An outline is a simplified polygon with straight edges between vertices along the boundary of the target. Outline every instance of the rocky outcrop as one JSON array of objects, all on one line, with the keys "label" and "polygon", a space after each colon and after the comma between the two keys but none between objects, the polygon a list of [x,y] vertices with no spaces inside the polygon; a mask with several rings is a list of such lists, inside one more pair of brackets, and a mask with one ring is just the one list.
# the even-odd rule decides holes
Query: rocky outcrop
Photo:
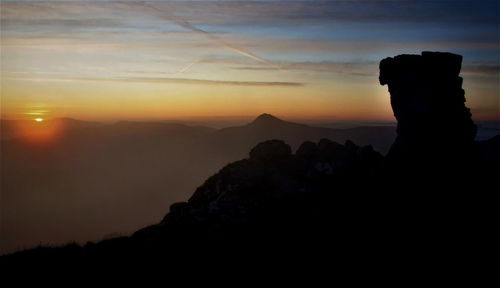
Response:
[{"label": "rocky outcrop", "polygon": [[[295,155],[291,154],[289,146],[282,141],[276,140],[270,140],[259,144],[250,151],[250,158],[229,164],[199,187],[187,203],[172,205],[171,211],[160,225],[170,225],[178,219],[192,218],[187,222],[194,222],[199,221],[207,223],[211,226],[220,226],[252,224],[262,221],[261,226],[277,215],[278,211],[295,209],[304,211],[311,210],[306,204],[315,202],[322,198],[328,198],[334,195],[336,190],[348,185],[359,188],[362,183],[350,183],[351,179],[350,175],[367,179],[374,177],[381,166],[383,157],[369,146],[359,147],[349,141],[344,145],[339,144],[323,138],[319,143],[306,142],[300,146]],[[309,213],[304,213],[303,217],[309,217]]]},{"label": "rocky outcrop", "polygon": [[434,52],[422,52],[422,55],[401,55],[391,58],[386,58],[380,62],[380,84],[388,86],[394,115],[398,122],[397,131],[397,138],[387,156],[388,165],[399,170],[405,167],[409,169],[424,169],[431,170],[435,167],[458,170],[470,167],[477,156],[477,148],[474,141],[476,133],[476,127],[472,120],[470,111],[465,105],[465,93],[462,87],[462,79],[459,75],[461,67],[462,56],[450,53]]},{"label": "rocky outcrop", "polygon": [[459,75],[461,67],[462,56],[450,53],[432,52],[423,52],[422,55],[400,55],[393,58],[386,58],[380,62],[380,73],[379,80],[382,85],[388,85],[391,96],[391,104],[395,117],[398,122],[398,136],[408,142],[413,141],[423,142],[423,139],[432,139],[436,142],[448,142],[452,141],[461,142],[473,142],[476,134],[476,127],[471,118],[470,110],[465,105],[465,93],[462,87],[463,80]]},{"label": "rocky outcrop", "polygon": [[270,141],[263,142],[254,147],[250,152],[250,159],[255,161],[259,161],[265,163],[272,163],[278,161],[283,161],[290,157],[291,153],[292,153],[291,148],[288,144],[281,140],[268,140]]}]

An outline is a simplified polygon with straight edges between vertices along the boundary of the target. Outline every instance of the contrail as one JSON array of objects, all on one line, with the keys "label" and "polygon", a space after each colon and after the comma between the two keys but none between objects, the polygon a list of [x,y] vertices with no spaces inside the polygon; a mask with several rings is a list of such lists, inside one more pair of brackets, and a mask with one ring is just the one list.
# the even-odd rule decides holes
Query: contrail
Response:
[{"label": "contrail", "polygon": [[186,66],[181,69],[175,73],[173,74],[179,74],[187,72],[193,65],[201,61],[198,59],[190,63]]},{"label": "contrail", "polygon": [[268,65],[278,70],[281,70],[281,67],[271,62],[253,54],[240,48],[235,47],[230,44],[219,38],[219,39],[224,46],[226,48],[253,59],[257,61]]},{"label": "contrail", "polygon": [[[150,12],[160,18],[173,23],[187,29],[199,34],[203,35],[215,42],[219,44],[225,48],[235,52],[259,62],[263,63],[272,67],[278,70],[281,70],[281,67],[267,60],[252,53],[241,48],[239,48],[231,44],[211,33],[196,27],[192,25],[188,22],[183,20],[177,19],[168,14],[164,11],[158,8],[144,2],[137,3],[137,4],[149,9]],[[191,67],[189,65],[188,69]]]},{"label": "contrail", "polygon": [[[144,8],[151,14],[155,15],[159,18],[175,24],[186,29],[204,36],[210,39],[225,48],[232,51],[261,63],[265,64],[277,70],[282,70],[282,67],[275,64],[244,49],[235,46],[209,32],[194,26],[187,21],[178,18],[144,1],[138,2],[116,1],[106,1],[105,3],[118,8],[123,5],[128,6],[132,6]],[[48,2],[41,2],[36,4],[32,3],[26,4],[42,9],[56,9],[57,7]],[[188,65],[187,69],[183,72],[187,71],[192,65],[196,64]]]}]

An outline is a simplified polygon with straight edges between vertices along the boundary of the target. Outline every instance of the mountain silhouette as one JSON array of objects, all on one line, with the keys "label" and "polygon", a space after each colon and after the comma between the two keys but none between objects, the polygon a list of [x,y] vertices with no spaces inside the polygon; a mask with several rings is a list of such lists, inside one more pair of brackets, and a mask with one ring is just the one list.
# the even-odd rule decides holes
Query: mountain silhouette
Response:
[{"label": "mountain silhouette", "polygon": [[205,152],[210,153],[216,156],[222,154],[229,154],[231,159],[238,159],[244,157],[256,144],[269,139],[279,139],[283,140],[295,150],[305,141],[312,141],[316,142],[323,138],[325,138],[342,143],[348,140],[354,141],[360,145],[371,145],[378,151],[385,153],[388,151],[396,135],[393,127],[380,126],[368,127],[360,127],[345,129],[336,129],[321,127],[316,127],[308,125],[285,121],[269,114],[262,114],[255,119],[251,123],[241,126],[231,127],[220,129],[216,131],[208,137],[204,146],[216,148]]},{"label": "mountain silhouette", "polygon": [[[388,154],[384,156],[369,145],[360,145],[350,140],[340,142],[325,138],[306,141],[295,147],[282,138],[299,141],[301,137],[316,138],[321,133],[334,133],[335,129],[320,128],[283,121],[269,114],[263,114],[247,125],[222,129],[207,134],[203,144],[195,146],[199,156],[213,151],[212,158],[226,149],[232,158],[243,146],[252,145],[243,159],[228,164],[203,182],[188,200],[172,204],[167,214],[158,223],[138,230],[129,237],[117,237],[102,241],[56,247],[40,247],[3,256],[2,261],[11,265],[33,261],[43,263],[50,261],[85,263],[113,262],[138,264],[151,259],[179,264],[203,263],[201,268],[208,269],[219,260],[234,265],[252,260],[275,259],[281,264],[320,255],[326,259],[336,259],[347,265],[361,261],[396,261],[417,263],[438,257],[456,265],[480,260],[477,256],[491,251],[489,232],[493,226],[492,207],[498,162],[500,135],[481,143],[474,141],[475,125],[467,108],[459,76],[461,57],[450,53],[425,52],[420,55],[403,55],[385,59],[380,63],[380,83],[389,86],[392,107],[398,120],[397,137]],[[334,137],[343,138],[361,130],[349,129]],[[256,144],[252,142],[273,133],[278,135]],[[237,142],[245,144],[234,149]],[[446,122],[445,128],[436,121]]]},{"label": "mountain silhouette", "polygon": [[[318,141],[324,137],[343,143],[349,138],[361,144],[380,143],[374,149],[384,152],[388,150],[395,136],[394,127],[372,127],[348,129],[333,129],[310,126],[281,120],[268,114],[264,114],[245,125],[220,129],[163,122],[122,121],[112,124],[82,121],[68,118],[49,120],[43,122],[6,120],[2,126],[2,201],[10,204],[3,207],[1,253],[11,252],[41,243],[54,244],[75,240],[81,243],[115,234],[128,234],[162,218],[166,207],[189,197],[199,184],[229,163],[244,158],[255,145],[269,139],[280,139],[291,145],[294,151],[305,141]],[[53,137],[42,137],[40,142],[33,135],[51,127],[56,128]]]},{"label": "mountain silhouette", "polygon": [[286,122],[270,114],[264,113],[256,117],[252,123],[254,125],[273,125],[273,123],[281,123]]}]

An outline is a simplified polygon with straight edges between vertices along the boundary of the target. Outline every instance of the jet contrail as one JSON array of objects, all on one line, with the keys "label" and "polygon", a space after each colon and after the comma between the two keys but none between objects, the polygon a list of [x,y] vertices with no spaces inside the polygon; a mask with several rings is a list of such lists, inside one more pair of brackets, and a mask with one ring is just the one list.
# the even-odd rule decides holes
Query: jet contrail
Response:
[{"label": "jet contrail", "polygon": [[[209,32],[194,26],[187,21],[178,18],[161,9],[158,8],[144,1],[137,2],[115,1],[103,2],[105,3],[117,7],[122,5],[139,7],[144,8],[151,14],[155,15],[159,18],[175,24],[179,26],[206,37],[217,43],[227,49],[254,60],[267,65],[278,70],[282,70],[282,67],[275,64],[244,49],[235,46]],[[31,4],[32,5],[44,9],[53,9],[57,8],[51,4],[53,3],[42,2],[43,5]],[[181,72],[187,71],[192,65],[196,64],[188,65],[187,69]]]},{"label": "jet contrail", "polygon": [[181,69],[175,73],[173,74],[179,74],[187,72],[193,65],[201,61],[198,59],[190,63],[186,66]]},{"label": "jet contrail", "polygon": [[[155,15],[162,19],[175,24],[199,34],[203,35],[224,47],[225,48],[235,52],[259,62],[263,63],[272,67],[278,70],[281,70],[281,67],[267,60],[241,48],[239,48],[231,44],[211,33],[196,27],[192,25],[188,22],[183,20],[177,19],[168,14],[164,11],[151,5],[144,2],[141,2],[136,4],[138,4],[146,8]],[[187,68],[189,69],[192,64]]]}]

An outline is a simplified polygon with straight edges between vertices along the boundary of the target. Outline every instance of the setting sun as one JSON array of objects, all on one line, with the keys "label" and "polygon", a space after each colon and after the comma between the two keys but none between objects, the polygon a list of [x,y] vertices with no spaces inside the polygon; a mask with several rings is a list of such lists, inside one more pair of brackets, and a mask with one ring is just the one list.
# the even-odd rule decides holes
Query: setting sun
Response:
[{"label": "setting sun", "polygon": [[[361,265],[380,255],[411,266],[417,246],[420,258],[461,265],[478,262],[477,246],[487,253],[495,248],[486,236],[496,221],[489,217],[500,167],[500,0],[263,0],[257,1],[225,0],[0,0],[0,263],[23,268],[42,263],[56,271],[65,264],[99,267],[102,262],[133,267],[167,258],[170,270],[184,269],[186,261],[213,265],[190,265],[192,270],[220,267],[219,261],[239,267],[255,259],[278,266],[291,266],[304,273],[312,254],[335,255],[337,262],[349,263],[349,273],[360,271]],[[454,257],[459,247],[461,260]]]}]

